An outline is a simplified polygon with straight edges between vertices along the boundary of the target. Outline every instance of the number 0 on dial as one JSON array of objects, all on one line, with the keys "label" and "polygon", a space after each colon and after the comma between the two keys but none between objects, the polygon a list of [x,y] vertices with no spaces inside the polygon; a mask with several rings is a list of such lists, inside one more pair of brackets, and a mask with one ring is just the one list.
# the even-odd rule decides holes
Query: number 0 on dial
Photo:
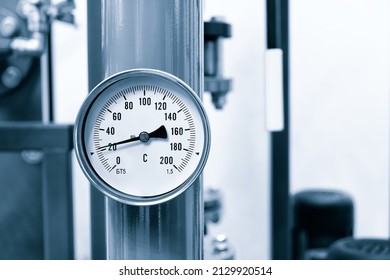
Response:
[{"label": "number 0 on dial", "polygon": [[208,120],[200,100],[189,86],[174,76],[161,71],[146,69],[137,69],[119,73],[107,79],[94,88],[81,107],[75,126],[75,144],[76,154],[83,171],[94,185],[108,196],[126,204],[141,205],[155,204],[169,200],[187,189],[201,173],[206,162],[209,150],[210,140]]}]

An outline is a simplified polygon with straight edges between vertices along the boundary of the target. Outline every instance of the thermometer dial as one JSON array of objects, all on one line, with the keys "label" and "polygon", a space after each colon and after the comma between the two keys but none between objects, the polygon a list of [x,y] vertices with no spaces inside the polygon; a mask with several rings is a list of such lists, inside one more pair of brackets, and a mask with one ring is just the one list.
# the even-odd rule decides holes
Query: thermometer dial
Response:
[{"label": "thermometer dial", "polygon": [[120,73],[109,78],[98,85],[89,95],[83,105],[76,121],[75,132],[76,154],[83,171],[94,185],[110,197],[127,204],[140,205],[154,204],[169,200],[187,189],[200,174],[205,164],[209,150],[209,127],[206,115],[201,102],[192,89],[176,77],[161,71],[146,69],[138,69]]}]

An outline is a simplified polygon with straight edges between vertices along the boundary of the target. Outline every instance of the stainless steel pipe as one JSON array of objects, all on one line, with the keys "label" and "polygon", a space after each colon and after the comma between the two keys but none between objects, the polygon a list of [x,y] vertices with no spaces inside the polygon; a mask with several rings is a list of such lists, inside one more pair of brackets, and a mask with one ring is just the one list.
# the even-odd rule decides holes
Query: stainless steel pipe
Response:
[{"label": "stainless steel pipe", "polygon": [[[151,68],[165,71],[178,77],[184,81],[200,96],[203,90],[203,33],[202,0],[88,0],[88,19],[89,83],[91,88],[104,79],[120,71],[136,68]],[[198,179],[187,191],[171,201],[153,206],[129,206],[105,197],[105,218],[107,259],[203,259],[203,204],[201,179]],[[98,199],[92,202],[92,211],[103,211]],[[95,233],[93,228],[91,233],[97,236],[105,236],[101,233]]]}]

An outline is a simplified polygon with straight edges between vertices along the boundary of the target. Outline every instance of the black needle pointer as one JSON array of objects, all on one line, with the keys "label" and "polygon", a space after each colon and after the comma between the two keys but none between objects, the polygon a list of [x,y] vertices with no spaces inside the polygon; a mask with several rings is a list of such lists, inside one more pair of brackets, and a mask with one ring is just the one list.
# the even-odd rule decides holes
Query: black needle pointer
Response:
[{"label": "black needle pointer", "polygon": [[138,141],[140,141],[144,143],[148,142],[151,138],[158,138],[167,139],[168,135],[167,136],[167,131],[164,125],[163,125],[158,128],[152,132],[149,133],[144,131],[139,134],[139,136],[121,141],[113,143],[109,143],[109,144],[98,148],[98,150],[100,150],[113,145],[117,145]]}]

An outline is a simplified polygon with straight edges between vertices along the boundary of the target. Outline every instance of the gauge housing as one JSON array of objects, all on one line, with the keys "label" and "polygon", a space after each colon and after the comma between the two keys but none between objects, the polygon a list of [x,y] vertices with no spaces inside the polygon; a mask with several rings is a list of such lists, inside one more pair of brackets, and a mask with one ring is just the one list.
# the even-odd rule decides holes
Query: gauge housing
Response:
[{"label": "gauge housing", "polygon": [[[177,196],[189,188],[194,181],[199,177],[206,163],[210,148],[210,130],[208,120],[201,101],[196,94],[186,83],[174,76],[162,71],[150,69],[135,69],[118,73],[106,79],[94,88],[83,103],[76,120],[74,134],[76,156],[83,171],[92,184],[110,198],[129,205],[151,205],[165,202]],[[149,139],[152,130],[160,126],[164,127],[167,137],[163,139]],[[128,143],[120,144],[124,138],[129,142],[131,138],[137,138],[137,142]],[[169,118],[175,112],[175,121]],[[108,151],[116,143],[115,150]],[[118,112],[122,116],[118,122]]]}]

